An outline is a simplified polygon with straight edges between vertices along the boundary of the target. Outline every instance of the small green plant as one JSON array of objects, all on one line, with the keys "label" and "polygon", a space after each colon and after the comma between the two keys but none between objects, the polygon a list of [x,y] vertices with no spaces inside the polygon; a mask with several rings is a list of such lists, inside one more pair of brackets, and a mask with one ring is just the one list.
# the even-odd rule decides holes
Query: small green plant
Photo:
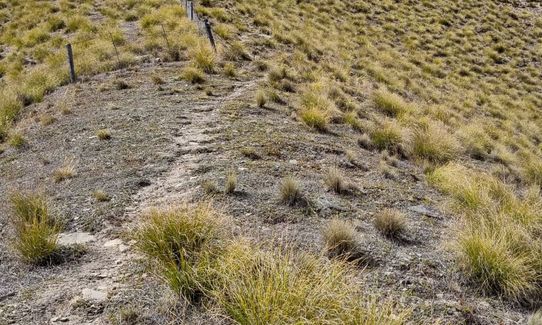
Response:
[{"label": "small green plant", "polygon": [[111,132],[107,129],[101,129],[97,131],[96,134],[99,140],[110,140],[111,138]]},{"label": "small green plant", "polygon": [[50,215],[46,200],[43,196],[35,194],[28,194],[16,193],[11,195],[10,199],[12,207],[12,212],[11,221],[15,231],[14,246],[25,262],[39,265],[47,263],[58,250],[57,240],[60,228],[55,221]]},{"label": "small green plant", "polygon": [[235,192],[237,185],[237,173],[236,175],[235,171],[230,171],[227,176],[226,179],[224,190],[224,193],[228,194],[232,194]]},{"label": "small green plant", "polygon": [[406,220],[403,214],[399,211],[395,209],[385,209],[376,214],[375,219],[375,227],[385,236],[389,238],[394,238],[396,239],[406,231]]},{"label": "small green plant", "polygon": [[302,195],[301,188],[298,182],[292,177],[288,176],[282,180],[280,187],[280,195],[282,202],[283,202],[291,206],[296,204],[302,199]]}]

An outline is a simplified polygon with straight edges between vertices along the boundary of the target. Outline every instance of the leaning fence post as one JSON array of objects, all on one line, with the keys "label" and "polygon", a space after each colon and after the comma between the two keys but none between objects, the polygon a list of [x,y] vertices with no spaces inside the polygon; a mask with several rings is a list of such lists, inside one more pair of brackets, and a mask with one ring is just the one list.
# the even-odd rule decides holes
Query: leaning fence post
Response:
[{"label": "leaning fence post", "polygon": [[215,51],[216,53],[216,46],[214,38],[212,31],[211,25],[208,19],[206,18],[204,21],[205,26],[209,40]]},{"label": "leaning fence post", "polygon": [[76,81],[76,77],[74,64],[72,47],[71,44],[68,43],[66,46],[67,50],[69,67],[70,71],[70,81],[71,83],[75,83]]}]

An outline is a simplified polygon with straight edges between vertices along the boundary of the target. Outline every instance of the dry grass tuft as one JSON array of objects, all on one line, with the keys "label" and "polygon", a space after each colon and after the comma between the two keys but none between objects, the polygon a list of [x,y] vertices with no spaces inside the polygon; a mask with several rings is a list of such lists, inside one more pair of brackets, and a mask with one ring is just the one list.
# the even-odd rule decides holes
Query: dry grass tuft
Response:
[{"label": "dry grass tuft", "polygon": [[66,160],[64,164],[59,168],[54,171],[53,176],[55,183],[59,183],[65,180],[72,178],[76,175],[75,168],[75,162],[72,160]]},{"label": "dry grass tuft", "polygon": [[101,129],[97,131],[96,134],[99,140],[110,140],[111,138],[111,132],[107,129]]},{"label": "dry grass tuft", "polygon": [[282,180],[280,187],[280,195],[282,202],[292,206],[301,201],[302,199],[302,193],[301,188],[297,180],[292,177],[288,176]]},{"label": "dry grass tuft", "polygon": [[224,193],[227,194],[232,194],[235,192],[237,185],[237,181],[238,181],[236,172],[232,170],[227,175],[224,189]]},{"label": "dry grass tuft", "polygon": [[46,200],[42,195],[31,194],[13,193],[10,198],[12,209],[11,221],[15,231],[14,246],[25,262],[39,265],[48,263],[52,257],[58,250],[57,240],[60,228],[55,221],[50,215]]},{"label": "dry grass tuft", "polygon": [[380,231],[385,237],[397,239],[406,231],[406,219],[403,214],[399,211],[394,209],[385,209],[376,214],[375,219],[375,225],[376,229]]},{"label": "dry grass tuft", "polygon": [[356,233],[352,224],[343,220],[333,219],[323,229],[323,234],[325,245],[327,252],[333,256],[347,257],[356,252],[358,248],[358,243],[356,239]]},{"label": "dry grass tuft", "polygon": [[101,190],[97,190],[92,193],[92,194],[96,201],[101,202],[106,202],[111,200],[110,196],[108,194]]},{"label": "dry grass tuft", "polygon": [[181,78],[193,84],[200,84],[205,82],[205,77],[204,73],[200,69],[193,67],[186,67],[182,70],[181,74]]},{"label": "dry grass tuft", "polygon": [[256,94],[256,100],[257,106],[261,108],[265,107],[265,106],[267,102],[267,98],[265,93],[263,90],[259,90]]},{"label": "dry grass tuft", "polygon": [[348,191],[350,187],[347,183],[341,171],[336,167],[331,167],[328,171],[325,177],[325,183],[329,190],[331,190],[338,194],[342,194]]}]

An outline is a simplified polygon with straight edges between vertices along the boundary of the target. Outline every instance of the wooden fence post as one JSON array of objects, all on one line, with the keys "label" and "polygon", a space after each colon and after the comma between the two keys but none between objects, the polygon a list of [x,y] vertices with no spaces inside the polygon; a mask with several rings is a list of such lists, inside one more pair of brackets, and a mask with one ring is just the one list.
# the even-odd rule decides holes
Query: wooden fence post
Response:
[{"label": "wooden fence post", "polygon": [[216,46],[214,38],[212,31],[211,25],[208,19],[206,18],[204,21],[206,32],[207,30],[207,35],[211,44],[216,52]]},{"label": "wooden fence post", "polygon": [[68,60],[70,72],[70,81],[71,83],[75,83],[77,81],[76,77],[74,64],[72,47],[71,44],[68,43],[66,46],[67,50]]}]

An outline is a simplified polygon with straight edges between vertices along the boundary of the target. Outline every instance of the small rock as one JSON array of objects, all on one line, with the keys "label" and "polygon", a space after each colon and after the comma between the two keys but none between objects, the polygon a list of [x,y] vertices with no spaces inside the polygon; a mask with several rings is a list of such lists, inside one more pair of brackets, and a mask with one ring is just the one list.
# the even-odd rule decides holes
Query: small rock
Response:
[{"label": "small rock", "polygon": [[290,162],[288,163],[295,165],[297,165],[298,161],[297,163],[297,160],[293,159],[288,161]]},{"label": "small rock", "polygon": [[118,246],[122,244],[122,240],[117,238],[117,239],[110,240],[103,244],[105,245],[102,246],[107,247],[111,247]]},{"label": "small rock", "polygon": [[58,242],[61,245],[85,244],[96,240],[95,236],[89,233],[83,232],[76,232],[72,233],[63,233],[59,235]]},{"label": "small rock", "polygon": [[408,208],[411,211],[430,217],[439,219],[441,217],[436,212],[431,210],[423,205],[419,205],[415,206],[412,206]]},{"label": "small rock", "polygon": [[126,252],[129,248],[129,247],[123,244],[119,244],[121,245],[118,245],[119,251],[122,253]]},{"label": "small rock", "polygon": [[84,300],[91,301],[99,303],[104,302],[107,300],[107,293],[100,291],[87,288],[86,288],[82,290],[82,297]]}]

